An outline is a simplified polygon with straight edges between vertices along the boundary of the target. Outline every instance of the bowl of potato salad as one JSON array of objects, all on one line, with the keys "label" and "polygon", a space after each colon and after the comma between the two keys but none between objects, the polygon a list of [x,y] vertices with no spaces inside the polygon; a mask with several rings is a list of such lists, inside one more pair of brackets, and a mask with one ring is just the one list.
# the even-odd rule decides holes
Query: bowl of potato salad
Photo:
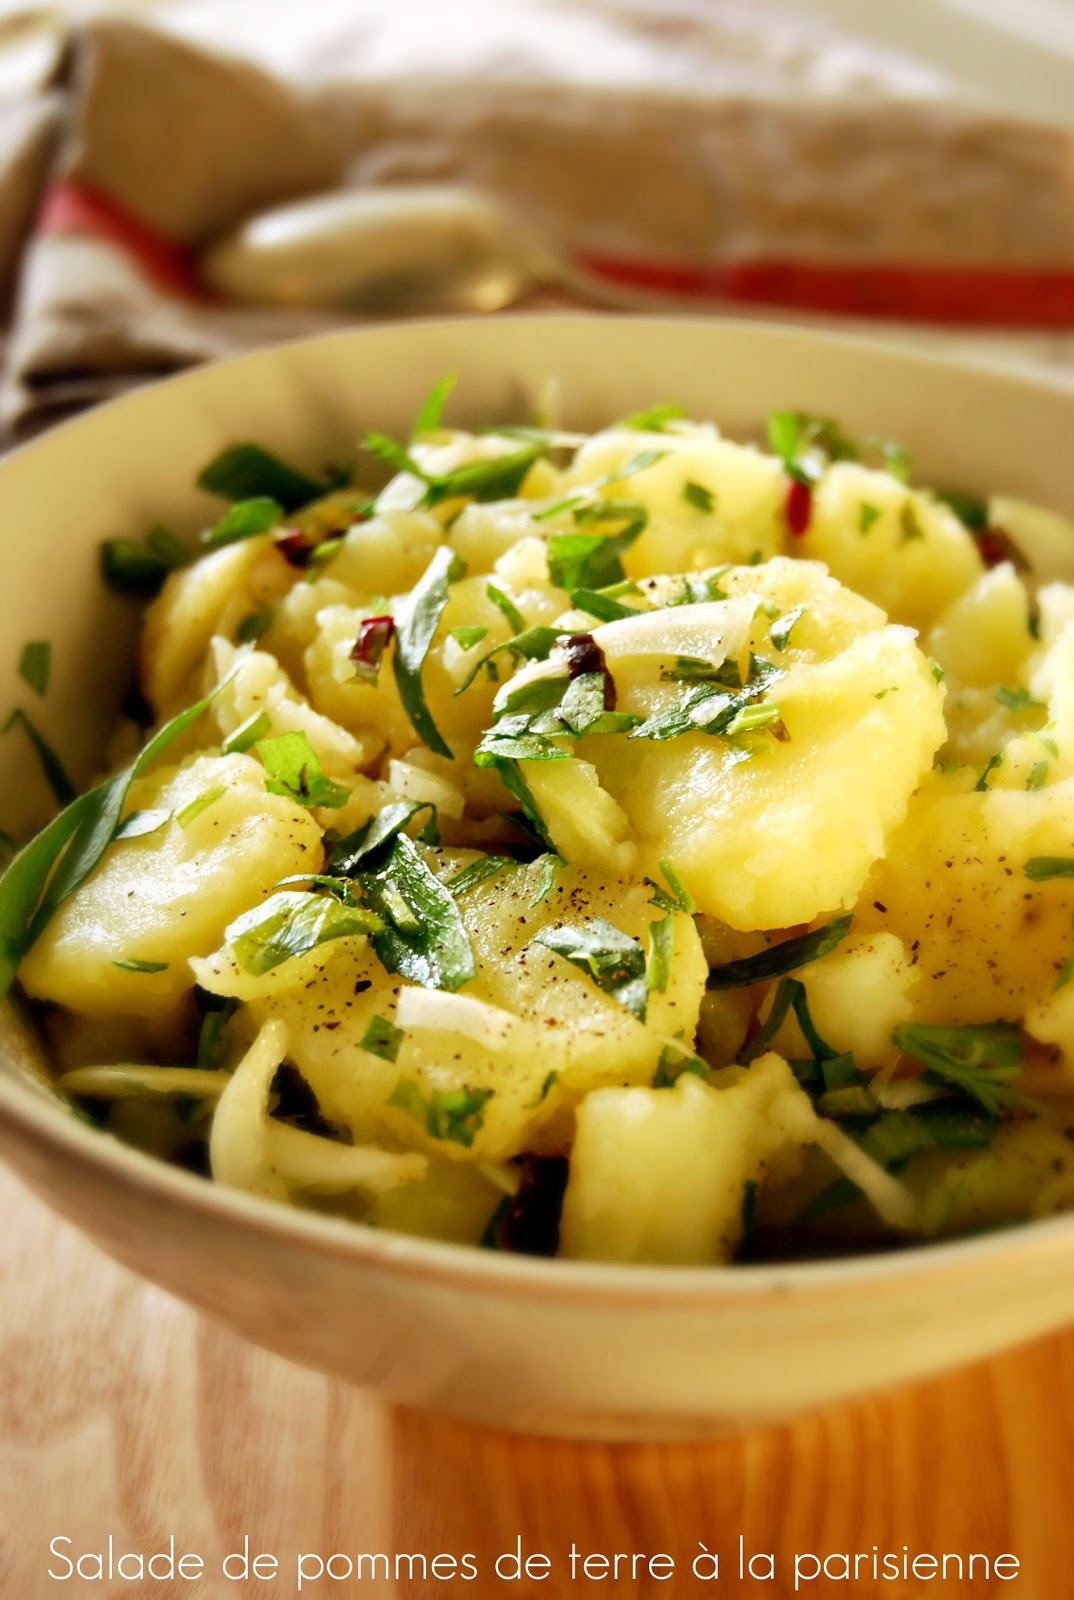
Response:
[{"label": "bowl of potato salad", "polygon": [[2,1041],[0,1146],[28,1181],[118,1258],[267,1346],[395,1398],[510,1427],[631,1437],[741,1426],[941,1369],[1052,1328],[1074,1315],[1074,542],[1061,439],[1074,425],[1074,396],[1059,387],[798,330],[670,320],[536,316],[368,329],[257,354],[156,385],[65,426],[2,462],[6,727],[0,749]]}]

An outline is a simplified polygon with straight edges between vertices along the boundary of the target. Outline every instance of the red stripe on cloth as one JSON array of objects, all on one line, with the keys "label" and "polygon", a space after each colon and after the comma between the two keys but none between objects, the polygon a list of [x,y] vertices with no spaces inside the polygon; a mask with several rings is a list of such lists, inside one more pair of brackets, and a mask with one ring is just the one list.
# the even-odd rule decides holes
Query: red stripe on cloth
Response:
[{"label": "red stripe on cloth", "polygon": [[110,195],[93,185],[68,178],[53,185],[46,194],[38,217],[37,228],[40,233],[78,235],[107,240],[135,260],[149,277],[168,292],[186,298],[205,299],[195,274],[191,255],[184,246],[161,233],[129,211]]},{"label": "red stripe on cloth", "polygon": [[688,300],[726,300],[806,311],[970,325],[1022,328],[1060,328],[1074,326],[1074,268],[958,267],[882,263],[839,265],[770,260],[699,264],[647,261],[590,253],[578,259],[585,272],[625,287]]}]

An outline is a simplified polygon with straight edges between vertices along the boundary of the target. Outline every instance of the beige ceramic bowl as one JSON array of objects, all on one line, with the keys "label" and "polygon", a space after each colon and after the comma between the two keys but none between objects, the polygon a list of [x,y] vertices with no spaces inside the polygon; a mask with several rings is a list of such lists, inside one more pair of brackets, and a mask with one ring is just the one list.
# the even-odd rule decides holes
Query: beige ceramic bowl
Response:
[{"label": "beige ceramic bowl", "polygon": [[[9,1010],[0,1035],[0,1149],[32,1187],[121,1261],[271,1349],[399,1400],[506,1427],[583,1435],[663,1437],[776,1421],[806,1408],[903,1382],[995,1351],[1074,1319],[1074,1216],[955,1244],[828,1264],[711,1269],[629,1269],[518,1259],[375,1232],[234,1194],[133,1152],[75,1120],[44,1088],[38,1047]],[[558,316],[416,324],[359,331],[270,351],[185,375],[102,408],[0,462],[2,706],[27,702],[14,668],[24,639],[53,641],[53,682],[40,721],[82,777],[88,777],[128,672],[134,615],[97,581],[98,543],[161,518],[195,527],[211,508],[192,486],[198,468],[227,442],[253,438],[310,464],[347,455],[363,429],[404,430],[430,383],[451,370],[462,375],[452,415],[464,421],[523,416],[544,379],[559,379],[567,423],[586,428],[663,399],[734,429],[754,430],[771,407],[800,407],[839,416],[851,431],[876,431],[907,440],[925,481],[1025,495],[1074,511],[1069,464],[1074,392],[887,349],[755,324]],[[0,822],[27,826],[42,803],[16,732],[0,742]]]}]

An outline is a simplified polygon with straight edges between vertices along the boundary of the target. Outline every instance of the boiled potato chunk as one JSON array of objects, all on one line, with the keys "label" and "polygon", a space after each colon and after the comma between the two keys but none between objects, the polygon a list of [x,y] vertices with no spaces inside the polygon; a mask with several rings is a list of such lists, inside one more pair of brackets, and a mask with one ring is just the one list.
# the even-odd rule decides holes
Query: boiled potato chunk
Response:
[{"label": "boiled potato chunk", "polygon": [[990,1148],[961,1151],[926,1151],[913,1160],[903,1177],[907,1187],[919,1200],[923,1232],[935,1235],[957,1235],[1051,1215],[1074,1207],[1074,1144],[1069,1136],[1071,1130],[1046,1118],[1022,1120],[999,1127]]},{"label": "boiled potato chunk", "polygon": [[[623,558],[629,576],[696,570],[720,562],[747,562],[756,557],[767,557],[782,551],[786,537],[784,515],[787,481],[780,462],[750,446],[737,445],[706,428],[654,434],[619,427],[596,435],[580,449],[564,480],[565,493],[592,487],[599,498],[640,500],[648,510],[648,525]],[[656,459],[623,475],[642,456]],[[690,499],[687,485],[694,485],[694,498]]]},{"label": "boiled potato chunk", "polygon": [[741,1237],[746,1181],[759,1181],[775,1153],[808,1142],[815,1119],[810,1102],[785,1061],[771,1053],[760,1059],[729,1088],[714,1089],[686,1072],[671,1089],[605,1088],[593,1091],[580,1106],[561,1223],[561,1254],[577,1259],[690,1264],[729,1262]]},{"label": "boiled potato chunk", "polygon": [[[377,1129],[410,1146],[457,1159],[505,1160],[531,1147],[542,1127],[597,1084],[651,1083],[664,1047],[677,1033],[692,1039],[708,970],[692,919],[676,914],[668,991],[651,993],[644,1023],[592,981],[587,972],[532,939],[540,930],[602,917],[645,944],[656,913],[648,887],[558,864],[551,889],[539,904],[531,904],[543,886],[543,862],[503,872],[461,895],[459,903],[477,965],[477,974],[458,995],[421,991],[428,1019],[411,1026],[401,1005],[402,979],[387,972],[364,939],[341,939],[256,979],[238,969],[226,948],[197,966],[198,982],[217,993],[238,995],[255,1025],[276,1017],[287,1025],[291,1059],[311,1085],[327,1117],[350,1127],[360,1142]],[[386,1105],[402,1079],[415,1085],[415,1106],[461,1091],[487,1093],[471,1143],[431,1134],[422,1118],[404,1106]],[[367,1028],[377,1015],[402,1024],[407,1031],[394,1062],[359,1047]],[[424,855],[449,880],[472,855],[429,849]]]},{"label": "boiled potato chunk", "polygon": [[890,627],[862,635],[831,661],[792,663],[766,697],[777,704],[788,736],[782,743],[766,733],[752,738],[745,759],[741,741],[703,734],[683,734],[662,742],[618,737],[587,740],[586,754],[629,819],[638,837],[640,869],[655,877],[661,858],[671,859],[700,909],[739,929],[768,929],[796,924],[853,903],[871,866],[880,858],[945,735],[940,690],[909,629]]},{"label": "boiled potato chunk", "polygon": [[281,558],[272,555],[267,537],[258,537],[212,551],[192,565],[172,573],[147,611],[141,653],[142,680],[149,700],[160,717],[168,714],[197,696],[190,688],[224,613],[232,608],[236,592],[246,590],[251,574],[266,554],[282,569]]},{"label": "boiled potato chunk", "polygon": [[973,537],[949,508],[925,494],[910,490],[886,472],[868,469],[853,462],[838,462],[828,469],[815,489],[809,528],[799,542],[802,556],[824,561],[838,580],[883,608],[893,621],[920,627],[928,626],[942,610],[976,581],[984,568]]},{"label": "boiled potato chunk", "polygon": [[[269,893],[280,878],[301,871],[319,871],[323,854],[319,828],[307,811],[286,798],[266,792],[264,767],[248,755],[203,756],[175,769],[157,771],[132,784],[126,811],[161,808],[173,817],[154,833],[113,842],[90,877],[64,902],[26,958],[19,975],[30,997],[56,1002],[89,1016],[132,1015],[153,1019],[168,1016],[195,981],[188,960],[215,950],[228,923]],[[129,971],[115,964],[126,960],[165,964],[162,972]],[[186,807],[209,795],[212,801],[184,824],[180,819]]]},{"label": "boiled potato chunk", "polygon": [[[958,1024],[1021,1019],[1029,1003],[1049,997],[1065,958],[1074,945],[1074,879],[1059,877],[1035,883],[1025,872],[1026,861],[1039,856],[1074,857],[1074,781],[1067,780],[1036,793],[1019,790],[968,791],[959,775],[935,775],[915,797],[885,859],[874,867],[856,912],[856,932],[890,931],[913,952],[915,978],[912,990],[915,1017],[926,1022]],[[1068,1060],[1074,1062],[1074,1033],[1059,1041]]]},{"label": "boiled potato chunk", "polygon": [[[878,932],[864,935],[853,934],[834,951],[802,968],[796,975],[805,987],[810,1016],[822,1039],[838,1053],[851,1053],[860,1067],[866,1070],[894,1065],[899,1053],[891,1038],[897,1025],[910,1019],[913,1009],[910,994],[915,973],[912,960],[902,941],[892,933]],[[804,1058],[812,1053],[792,1012],[773,1038],[773,1048],[788,1058]]]},{"label": "boiled potato chunk", "polygon": [[1016,685],[1023,681],[1027,660],[1036,646],[1029,628],[1029,600],[1026,588],[1008,562],[984,573],[939,616],[925,640],[925,649],[944,669],[952,683],[962,686]]}]

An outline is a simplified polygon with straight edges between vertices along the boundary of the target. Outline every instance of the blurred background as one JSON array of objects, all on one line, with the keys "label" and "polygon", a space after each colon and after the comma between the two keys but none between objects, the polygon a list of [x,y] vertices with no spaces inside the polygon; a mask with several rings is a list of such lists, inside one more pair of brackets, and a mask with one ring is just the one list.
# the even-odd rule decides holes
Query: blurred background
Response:
[{"label": "blurred background", "polygon": [[0,439],[8,443],[131,385],[233,350],[367,318],[570,305],[802,319],[1040,369],[1074,383],[1074,0],[760,0],[379,0],[137,0],[40,5],[0,0]]}]

